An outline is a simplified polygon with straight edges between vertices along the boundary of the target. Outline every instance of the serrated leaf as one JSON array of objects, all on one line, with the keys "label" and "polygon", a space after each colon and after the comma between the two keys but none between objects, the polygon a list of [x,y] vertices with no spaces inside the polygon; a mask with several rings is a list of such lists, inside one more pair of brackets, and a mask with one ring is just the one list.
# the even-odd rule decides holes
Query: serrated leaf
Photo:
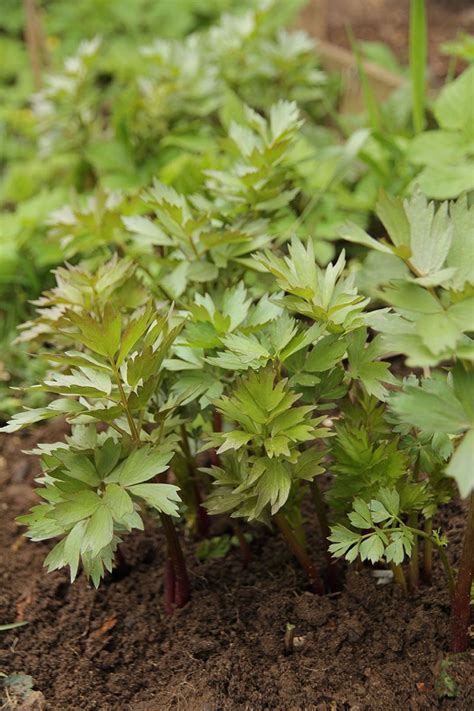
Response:
[{"label": "serrated leaf", "polygon": [[376,533],[360,542],[359,554],[362,561],[369,560],[374,564],[380,560],[383,556],[385,547],[381,537]]},{"label": "serrated leaf", "polygon": [[346,351],[348,343],[346,338],[336,335],[330,335],[319,340],[308,355],[306,359],[304,367],[305,371],[314,372],[321,372],[332,369],[343,357]]},{"label": "serrated leaf", "polygon": [[121,218],[126,228],[134,234],[145,237],[148,243],[158,246],[168,246],[173,244],[172,241],[157,224],[148,218],[140,216],[126,216]]},{"label": "serrated leaf", "polygon": [[80,452],[76,452],[66,449],[60,449],[55,452],[56,458],[65,466],[69,476],[90,486],[97,486],[100,482],[100,478],[97,473],[96,468],[86,454]]},{"label": "serrated leaf", "polygon": [[56,522],[65,528],[67,528],[79,521],[86,519],[93,515],[97,509],[101,506],[101,498],[94,492],[89,490],[85,490],[74,495],[72,500],[57,504],[49,515]]},{"label": "serrated leaf", "polygon": [[[64,540],[64,564],[70,566],[70,579],[72,583],[76,577],[79,565],[80,555],[83,539],[88,521],[83,519],[76,524]],[[47,560],[46,558],[45,565]]]},{"label": "serrated leaf", "polygon": [[132,501],[126,490],[117,484],[108,484],[106,487],[103,498],[103,502],[110,510],[114,519],[119,522],[134,510]]},{"label": "serrated leaf", "polygon": [[247,444],[250,439],[252,438],[252,434],[235,430],[237,431],[233,431],[227,432],[223,435],[224,441],[217,451],[218,454],[221,454],[230,449],[238,450],[243,446]]},{"label": "serrated leaf", "polygon": [[93,514],[88,522],[83,536],[82,549],[85,552],[89,552],[91,556],[95,556],[99,554],[102,549],[109,545],[113,538],[113,519],[112,514],[108,507],[102,503]]},{"label": "serrated leaf", "polygon": [[147,504],[165,514],[172,516],[178,516],[178,505],[180,498],[177,487],[172,485],[159,483],[161,484],[139,484],[129,487],[128,491],[132,495],[145,500]]},{"label": "serrated leaf", "polygon": [[115,467],[120,457],[121,447],[119,443],[115,441],[112,437],[108,437],[102,445],[94,451],[95,464],[98,472],[101,478],[105,478]]},{"label": "serrated leaf", "polygon": [[146,481],[166,470],[174,452],[157,448],[156,450],[148,444],[143,447],[136,449],[107,476],[106,481],[112,483],[116,482],[123,486],[129,486]]},{"label": "serrated leaf", "polygon": [[394,393],[390,399],[390,406],[401,421],[408,423],[425,432],[444,432],[453,434],[461,432],[469,427],[469,420],[461,404],[457,398],[452,388],[447,382],[439,379],[425,379],[419,384],[415,381],[409,381],[404,384],[402,392]]},{"label": "serrated leaf", "polygon": [[370,510],[367,502],[360,498],[356,498],[353,503],[353,511],[349,515],[349,519],[353,525],[357,528],[363,529],[372,528],[373,523]]}]

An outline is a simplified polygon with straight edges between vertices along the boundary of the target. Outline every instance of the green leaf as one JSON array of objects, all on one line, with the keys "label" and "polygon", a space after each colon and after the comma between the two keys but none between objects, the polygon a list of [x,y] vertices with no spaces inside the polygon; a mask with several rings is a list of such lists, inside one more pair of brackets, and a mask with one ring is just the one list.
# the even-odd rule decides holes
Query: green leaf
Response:
[{"label": "green leaf", "polygon": [[405,201],[404,206],[410,225],[411,262],[422,276],[438,272],[442,267],[445,261],[451,245],[453,228],[448,216],[447,204],[441,205],[435,215],[434,203],[429,203],[420,191],[416,191],[410,201]]},{"label": "green leaf", "polygon": [[370,343],[366,344],[366,329],[358,329],[351,334],[348,347],[349,367],[349,373],[352,378],[360,380],[368,394],[376,397],[381,400],[385,399],[387,392],[384,384],[393,383],[394,379],[390,372],[390,363],[382,361],[377,361],[382,349],[382,342],[379,336],[372,340]]},{"label": "green leaf", "polygon": [[417,183],[421,190],[428,196],[436,200],[445,200],[459,197],[462,193],[470,191],[474,189],[474,162],[465,160],[452,165],[439,163],[425,167],[417,177]]},{"label": "green leaf", "polygon": [[[86,527],[88,522],[85,519],[76,524],[64,540],[64,549],[63,547],[64,557],[61,565],[69,565],[70,569],[70,579],[72,583],[76,577],[79,565],[80,554]],[[50,565],[49,555],[45,561],[45,565]]]},{"label": "green leaf", "polygon": [[178,516],[178,505],[180,498],[177,487],[172,485],[158,483],[160,484],[138,484],[130,487],[128,490],[131,495],[145,500],[147,504],[161,512],[173,516]]},{"label": "green leaf", "polygon": [[105,307],[102,323],[103,336],[104,336],[106,345],[105,346],[107,356],[111,359],[113,359],[120,345],[122,320],[120,314],[110,302],[108,302]]},{"label": "green leaf", "polygon": [[126,357],[139,340],[143,335],[150,324],[152,316],[152,303],[150,302],[147,306],[143,307],[134,314],[123,333],[121,339],[120,348],[116,362],[117,367],[120,367]]},{"label": "green leaf", "polygon": [[362,561],[369,560],[374,564],[380,560],[383,557],[385,548],[383,541],[378,533],[375,533],[361,542],[359,549],[359,554]]},{"label": "green leaf", "polygon": [[341,361],[347,349],[348,343],[347,339],[338,335],[329,335],[319,340],[308,355],[306,359],[304,367],[305,371],[314,372],[320,372],[329,370]]},{"label": "green leaf", "polygon": [[451,165],[462,162],[466,153],[466,141],[462,134],[453,131],[437,130],[430,130],[416,136],[410,144],[409,149],[410,160],[417,165],[428,166],[434,166],[446,164]]},{"label": "green leaf", "polygon": [[108,437],[100,448],[96,448],[94,452],[95,464],[100,477],[103,479],[114,469],[118,462],[121,452],[121,447],[120,443],[116,442],[112,437]]},{"label": "green leaf", "polygon": [[390,534],[390,543],[385,549],[385,558],[388,564],[392,562],[397,565],[401,564],[406,556],[410,557],[412,552],[413,542],[413,535],[407,530],[401,529]]},{"label": "green leaf", "polygon": [[444,432],[452,434],[460,433],[469,427],[469,420],[461,404],[457,398],[451,386],[444,380],[431,378],[422,380],[420,386],[415,379],[404,382],[402,393],[394,393],[390,399],[390,407],[401,421],[416,427],[425,432]]},{"label": "green leaf", "polygon": [[442,312],[437,314],[428,314],[416,322],[416,329],[423,343],[433,354],[438,355],[446,351],[445,349],[454,350],[458,341],[462,334],[454,322],[450,317],[449,313]]},{"label": "green leaf", "polygon": [[331,527],[331,533],[328,539],[332,543],[329,547],[329,552],[336,557],[345,556],[349,562],[353,562],[357,558],[361,538],[360,534],[357,533],[340,524]]},{"label": "green leaf", "polygon": [[102,504],[96,510],[91,517],[88,523],[83,537],[82,548],[83,552],[89,552],[93,556],[98,555],[101,550],[110,544],[113,538],[113,520],[112,513],[106,505]]},{"label": "green leaf", "polygon": [[58,412],[46,407],[43,408],[29,409],[14,414],[7,424],[0,428],[0,432],[11,433],[15,432],[29,426],[29,425],[58,416]]},{"label": "green leaf", "polygon": [[462,131],[466,138],[470,139],[474,138],[474,66],[471,66],[462,73],[458,78],[444,86],[434,103],[434,113],[438,122],[443,129]]},{"label": "green leaf", "polygon": [[88,518],[95,513],[101,505],[102,500],[94,491],[86,490],[74,495],[72,500],[57,504],[49,515],[55,521],[66,529],[77,522]]},{"label": "green leaf", "polygon": [[227,432],[223,435],[224,441],[217,451],[218,454],[222,454],[222,453],[231,449],[237,450],[248,443],[248,441],[252,438],[252,434],[236,430],[234,431]]},{"label": "green leaf", "polygon": [[106,481],[109,482],[118,483],[123,486],[129,486],[146,481],[165,471],[173,455],[171,451],[158,448],[154,448],[149,444],[135,450],[107,476]]},{"label": "green leaf", "polygon": [[408,219],[401,200],[382,190],[378,198],[376,206],[376,213],[387,231],[393,244],[399,248],[410,248],[410,227]]},{"label": "green leaf", "polygon": [[168,246],[173,244],[172,241],[157,224],[148,218],[140,216],[132,216],[128,217],[122,217],[122,222],[129,231],[135,234],[146,238],[147,243],[157,246]]},{"label": "green leaf", "polygon": [[461,363],[458,362],[454,367],[452,371],[452,378],[453,388],[457,398],[463,407],[467,417],[474,428],[474,371],[470,368],[466,367]]},{"label": "green leaf", "polygon": [[400,512],[400,497],[396,489],[392,488],[382,487],[379,492],[378,497],[380,501],[391,516],[398,516]]},{"label": "green leaf", "polygon": [[435,297],[425,289],[412,283],[398,282],[384,289],[383,296],[387,302],[401,310],[418,314],[434,314],[442,312],[442,307]]},{"label": "green leaf", "polygon": [[132,513],[134,509],[132,500],[126,490],[117,484],[107,484],[103,498],[103,502],[110,510],[115,521],[120,522],[128,514]]},{"label": "green leaf", "polygon": [[59,449],[55,451],[55,456],[65,467],[69,476],[90,486],[97,486],[100,482],[100,478],[97,473],[95,466],[85,454],[65,449]]},{"label": "green leaf", "polygon": [[456,449],[454,454],[446,470],[447,474],[455,479],[462,497],[468,497],[474,490],[474,429],[470,429],[465,435]]},{"label": "green leaf", "polygon": [[384,254],[393,254],[393,249],[380,240],[376,240],[367,234],[364,230],[354,223],[346,223],[341,229],[339,234],[341,238],[350,242],[362,245],[371,249],[373,249]]},{"label": "green leaf", "polygon": [[271,514],[274,515],[286,502],[289,495],[291,484],[291,477],[287,469],[282,463],[275,460],[269,460],[263,473],[258,480],[255,489],[255,493],[259,495],[255,509],[255,517],[259,516],[262,510],[270,503],[271,508]]},{"label": "green leaf", "polygon": [[349,519],[355,528],[365,529],[373,527],[373,523],[370,510],[367,502],[360,498],[356,498],[353,503],[353,511],[349,515]]}]

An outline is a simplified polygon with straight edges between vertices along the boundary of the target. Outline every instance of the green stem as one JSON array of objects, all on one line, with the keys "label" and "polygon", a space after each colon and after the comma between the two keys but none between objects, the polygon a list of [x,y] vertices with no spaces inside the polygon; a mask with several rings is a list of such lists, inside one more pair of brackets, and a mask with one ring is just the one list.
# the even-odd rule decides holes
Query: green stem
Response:
[{"label": "green stem", "polygon": [[419,529],[408,528],[415,534],[421,537],[426,541],[430,541],[437,549],[439,553],[441,561],[445,570],[446,576],[448,581],[448,585],[451,596],[454,594],[454,588],[455,586],[453,572],[445,551],[444,546],[431,536]]},{"label": "green stem", "polygon": [[394,579],[401,589],[404,595],[407,595],[408,589],[407,583],[404,571],[401,565],[393,564],[393,562],[390,566],[394,576]]},{"label": "green stem", "polygon": [[[406,526],[398,519],[394,519],[410,530],[415,535],[419,536],[425,540],[430,541],[437,549],[439,553],[441,561],[445,570],[448,583],[448,586],[451,596],[454,594],[454,588],[455,586],[453,572],[448,559],[443,545],[440,543],[433,537],[429,535],[422,530]],[[383,528],[384,533],[389,533],[399,531],[399,528]],[[373,532],[362,535],[361,540],[369,537],[373,535]]]},{"label": "green stem", "polygon": [[[408,572],[409,576],[409,583],[411,592],[415,592],[419,586],[419,542],[418,537],[415,533],[412,550],[412,555],[409,564]],[[419,480],[420,468],[420,458],[419,453],[414,463],[413,472],[413,478],[416,483]],[[408,526],[413,529],[417,529],[418,525],[418,516],[415,511],[410,514],[408,521]]]},{"label": "green stem", "polygon": [[191,452],[189,441],[185,425],[181,424],[181,443],[184,455],[187,465],[192,487],[195,509],[197,533],[202,537],[206,537],[209,532],[209,516],[207,511],[202,505],[202,497],[198,480],[198,473],[195,464],[194,458]]},{"label": "green stem", "polygon": [[[423,575],[424,579],[427,584],[431,584],[432,576],[433,541],[431,540],[425,539],[424,543],[423,552]],[[432,518],[425,521],[424,530],[427,535],[431,537],[433,528]]]},{"label": "green stem", "polygon": [[470,498],[469,512],[463,542],[461,557],[453,598],[450,622],[450,651],[456,653],[468,651],[469,645],[470,595],[474,572],[474,491]]},{"label": "green stem", "polygon": [[309,557],[306,550],[300,544],[296,538],[285,516],[280,511],[273,515],[273,519],[278,527],[283,536],[288,547],[307,574],[313,589],[316,594],[320,595],[324,595],[324,588],[319,574],[315,566]]},{"label": "green stem", "polygon": [[[411,592],[414,592],[419,586],[419,553],[418,536],[414,533],[414,539],[411,558],[409,562],[408,573],[409,583]],[[412,513],[408,520],[408,525],[412,530],[416,530],[418,521],[417,513]]]},{"label": "green stem", "polygon": [[114,361],[110,359],[110,361],[117,384],[120,396],[120,400],[126,416],[132,438],[137,444],[140,443],[140,434],[129,408],[127,398],[123,386],[119,371]]},{"label": "green stem", "polygon": [[424,130],[425,122],[426,82],[427,33],[427,29],[425,0],[411,0],[410,19],[410,65],[412,96],[413,121],[415,133],[417,134]]}]

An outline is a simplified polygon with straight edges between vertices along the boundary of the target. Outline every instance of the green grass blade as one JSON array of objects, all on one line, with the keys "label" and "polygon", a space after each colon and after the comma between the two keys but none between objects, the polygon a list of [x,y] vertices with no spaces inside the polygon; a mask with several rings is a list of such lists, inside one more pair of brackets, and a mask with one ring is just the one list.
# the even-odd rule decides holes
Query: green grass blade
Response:
[{"label": "green grass blade", "polygon": [[425,127],[426,82],[427,38],[427,30],[426,9],[424,0],[411,0],[410,19],[410,68],[412,92],[413,116],[413,126],[416,134],[420,133]]},{"label": "green grass blade", "polygon": [[0,632],[5,631],[11,630],[25,625],[28,624],[28,621],[21,621],[23,622],[19,622],[4,624],[0,625]]},{"label": "green grass blade", "polygon": [[364,102],[368,117],[369,125],[372,131],[379,131],[381,127],[381,123],[378,102],[370,84],[361,54],[359,46],[352,32],[351,28],[347,27],[347,32],[355,59]]}]

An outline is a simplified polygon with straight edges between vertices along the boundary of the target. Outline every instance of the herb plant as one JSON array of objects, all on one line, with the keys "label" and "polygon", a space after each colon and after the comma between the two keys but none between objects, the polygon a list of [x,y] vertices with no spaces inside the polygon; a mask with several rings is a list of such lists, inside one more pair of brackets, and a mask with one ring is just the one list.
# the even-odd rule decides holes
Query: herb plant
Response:
[{"label": "herb plant", "polygon": [[[391,278],[389,267],[384,284],[379,285],[379,297],[390,307],[389,311],[375,312],[370,324],[379,332],[384,352],[405,355],[407,364],[424,369],[424,377],[408,376],[388,400],[396,428],[406,436],[414,432],[426,443],[416,456],[412,474],[415,481],[427,478],[421,485],[433,489],[434,498],[446,488],[441,473],[456,480],[461,496],[470,500],[464,543],[456,583],[452,583],[451,647],[454,652],[467,649],[470,596],[474,564],[473,492],[474,488],[472,410],[474,381],[473,368],[473,257],[472,209],[465,196],[452,204],[444,203],[436,209],[420,192],[406,202],[382,196],[377,212],[387,231],[389,242],[375,240],[357,227],[349,225],[343,232],[345,238],[378,251],[401,263],[405,270]],[[413,519],[408,511],[408,524],[400,522],[400,512],[404,512],[403,497],[385,490],[381,496],[363,504],[364,509],[355,513],[354,525],[363,529],[372,527],[360,525],[363,518],[383,525],[372,535],[353,534],[352,544],[341,529],[333,532],[334,552],[377,559],[384,555],[398,564],[416,545],[416,536],[422,536],[442,550],[447,541],[431,528],[432,507],[421,500],[415,505],[427,519],[424,533],[411,531]],[[430,468],[430,449],[440,463],[449,460],[445,466]],[[382,529],[396,525],[389,537]],[[443,555],[443,560],[450,579],[449,565]],[[397,550],[397,559],[391,558]],[[361,506],[356,499],[354,506]]]},{"label": "herb plant", "polygon": [[[1,429],[8,433],[60,416],[69,426],[64,441],[36,446],[43,470],[36,490],[42,501],[19,520],[33,541],[57,539],[44,564],[51,571],[68,565],[73,581],[82,570],[95,586],[120,563],[124,535],[153,522],[160,525],[166,540],[164,599],[167,614],[187,603],[191,590],[182,548],[183,532],[200,539],[197,558],[221,557],[237,544],[247,565],[252,526],[262,524],[278,529],[318,595],[341,590],[343,569],[337,558],[388,565],[406,593],[431,582],[439,556],[452,600],[450,649],[467,650],[474,549],[473,210],[468,191],[472,189],[472,66],[442,90],[431,105],[426,95],[424,2],[412,2],[411,101],[394,114],[369,102],[369,127],[362,126],[341,146],[338,133],[320,124],[333,111],[334,83],[321,69],[310,38],[284,28],[295,2],[257,1],[246,11],[213,19],[218,10],[235,7],[232,1],[215,0],[202,16],[191,0],[178,18],[159,7],[148,8],[157,21],[167,18],[162,37],[143,36],[140,50],[129,47],[129,63],[120,59],[122,21],[131,16],[127,3],[116,2],[108,24],[100,11],[92,24],[105,35],[78,43],[74,32],[57,56],[76,52],[45,77],[26,114],[19,109],[29,92],[23,86],[1,119],[13,141],[0,157],[9,166],[0,184],[2,242],[0,300],[5,335],[32,313],[23,305],[26,295],[35,299],[36,314],[21,327],[18,341],[36,353],[24,408]],[[470,503],[459,570],[452,567],[447,533],[437,528],[438,512],[457,492]],[[365,231],[380,184],[376,214],[385,236],[376,239]],[[323,566],[310,546],[312,517],[302,502],[311,498]],[[212,514],[230,519],[234,535],[212,536]],[[52,2],[50,21],[60,35],[65,11]],[[7,297],[13,284],[22,297],[16,313]],[[366,257],[362,265],[339,249],[339,237],[349,243],[350,255]],[[434,205],[429,198],[457,198],[456,202]],[[65,258],[70,261],[54,270],[55,284],[47,272]],[[70,17],[81,17],[82,8],[69,8]],[[15,25],[16,12],[9,7],[7,20]],[[18,403],[9,401],[1,409],[11,411]]]}]

